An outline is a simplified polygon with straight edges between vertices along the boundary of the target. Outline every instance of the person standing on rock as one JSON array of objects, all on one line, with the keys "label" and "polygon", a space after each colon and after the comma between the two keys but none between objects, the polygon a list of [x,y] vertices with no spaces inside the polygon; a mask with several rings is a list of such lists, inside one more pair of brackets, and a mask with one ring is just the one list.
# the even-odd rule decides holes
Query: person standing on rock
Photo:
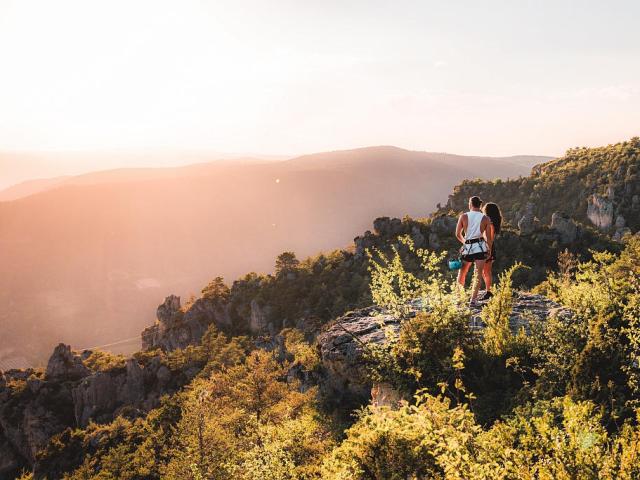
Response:
[{"label": "person standing on rock", "polygon": [[481,279],[488,254],[491,250],[492,245],[486,236],[491,222],[489,218],[481,212],[482,201],[479,197],[474,196],[469,199],[469,211],[461,215],[458,220],[455,234],[457,239],[463,244],[461,250],[461,258],[463,262],[462,266],[458,274],[458,282],[464,289],[466,281],[466,277],[472,263],[475,264],[475,270],[474,283],[472,287],[471,306],[477,305],[478,295]]},{"label": "person standing on rock", "polygon": [[502,220],[502,215],[500,209],[497,204],[489,202],[483,205],[482,212],[489,218],[490,222],[485,235],[489,246],[489,254],[485,262],[484,268],[482,273],[485,284],[485,292],[483,296],[480,300],[487,300],[493,296],[491,292],[492,280],[492,267],[496,257],[496,237],[500,232]]}]

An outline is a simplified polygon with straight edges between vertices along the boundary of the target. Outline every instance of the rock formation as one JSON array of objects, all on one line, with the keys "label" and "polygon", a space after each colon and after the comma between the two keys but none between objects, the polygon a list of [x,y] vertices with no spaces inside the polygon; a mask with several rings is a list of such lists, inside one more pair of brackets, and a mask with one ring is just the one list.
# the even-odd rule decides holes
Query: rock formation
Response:
[{"label": "rock formation", "polygon": [[251,333],[264,333],[270,330],[273,330],[273,326],[269,324],[268,319],[270,311],[270,307],[261,307],[259,303],[254,299],[250,302],[250,319],[249,326]]},{"label": "rock formation", "polygon": [[552,215],[550,227],[559,234],[561,243],[565,244],[572,243],[577,238],[578,228],[575,222],[571,218],[559,212],[554,212]]},{"label": "rock formation", "polygon": [[380,217],[375,219],[373,223],[374,231],[377,235],[382,236],[396,236],[405,233],[404,230],[401,219],[398,218]]},{"label": "rock formation", "polygon": [[84,379],[72,390],[75,420],[78,426],[85,427],[91,419],[98,421],[108,421],[123,406],[143,409],[147,409],[153,405],[155,398],[145,404],[147,397],[144,387],[144,371],[134,359],[128,359],[124,371],[118,370],[106,372],[99,372]]},{"label": "rock formation", "polygon": [[[364,399],[370,395],[372,385],[367,379],[364,354],[367,345],[380,345],[388,341],[388,333],[394,334],[398,332],[401,324],[399,320],[375,307],[370,307],[348,313],[332,322],[317,338],[322,363],[327,373],[324,387],[329,395],[340,396],[349,395]],[[541,295],[516,292],[513,309],[510,319],[511,328],[516,331],[523,327],[528,332],[529,322],[532,317],[543,321],[553,316],[570,316],[572,312]],[[480,316],[481,306],[472,309],[470,324],[473,329],[483,329],[484,325]],[[384,403],[394,396],[386,389],[375,384],[373,393],[379,397],[378,401]],[[415,313],[419,310],[416,303]]]},{"label": "rock formation", "polygon": [[613,200],[607,197],[601,196],[597,194],[593,194],[588,198],[587,216],[592,223],[594,225],[600,229],[605,230],[610,228],[613,222],[614,210]]},{"label": "rock formation", "polygon": [[531,203],[527,203],[524,209],[524,213],[518,221],[517,224],[521,235],[530,235],[538,228],[539,224],[538,220],[534,214],[534,205]]},{"label": "rock formation", "polygon": [[77,380],[90,374],[90,370],[83,364],[80,356],[71,351],[70,346],[60,343],[55,349],[48,362],[46,370],[46,378],[49,380],[63,379],[70,380]]},{"label": "rock formation", "polygon": [[14,474],[18,468],[35,465],[37,452],[44,447],[52,436],[68,428],[85,427],[91,421],[108,422],[125,410],[130,414],[136,411],[145,412],[159,405],[159,399],[163,394],[173,392],[191,380],[200,370],[202,365],[187,364],[181,369],[172,372],[162,361],[160,356],[149,358],[142,364],[130,357],[124,366],[116,366],[100,371],[92,371],[82,362],[92,353],[88,350],[77,355],[68,345],[60,344],[55,348],[44,373],[33,369],[13,370],[0,374],[0,478]]},{"label": "rock formation", "polygon": [[228,306],[222,305],[214,299],[204,298],[199,298],[184,312],[181,306],[180,297],[170,294],[157,309],[157,322],[142,332],[142,349],[160,348],[167,351],[183,348],[189,345],[197,344],[212,323],[220,327],[228,327],[231,323],[231,319]]}]

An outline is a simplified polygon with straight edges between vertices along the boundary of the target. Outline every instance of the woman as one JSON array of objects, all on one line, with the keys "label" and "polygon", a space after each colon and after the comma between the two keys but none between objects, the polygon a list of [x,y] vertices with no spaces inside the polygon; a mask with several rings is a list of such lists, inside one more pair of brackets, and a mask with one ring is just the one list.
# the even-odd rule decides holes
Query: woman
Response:
[{"label": "woman", "polygon": [[486,291],[481,300],[487,300],[493,296],[490,290],[492,283],[492,265],[496,258],[496,243],[495,238],[500,232],[502,220],[502,214],[497,204],[489,202],[484,205],[482,211],[490,220],[490,224],[486,231],[487,244],[490,245],[490,251],[483,268],[482,274],[485,284]]}]

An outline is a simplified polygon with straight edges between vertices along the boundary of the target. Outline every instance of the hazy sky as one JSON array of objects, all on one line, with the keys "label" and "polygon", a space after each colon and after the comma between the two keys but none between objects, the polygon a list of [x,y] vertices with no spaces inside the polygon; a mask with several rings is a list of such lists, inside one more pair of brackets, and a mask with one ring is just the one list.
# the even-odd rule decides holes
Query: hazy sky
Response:
[{"label": "hazy sky", "polygon": [[24,149],[183,148],[270,154],[292,154],[387,143],[407,148],[468,154],[561,154],[571,146],[608,144],[640,134],[640,1],[416,1],[334,0],[127,1],[0,0],[0,150]]}]

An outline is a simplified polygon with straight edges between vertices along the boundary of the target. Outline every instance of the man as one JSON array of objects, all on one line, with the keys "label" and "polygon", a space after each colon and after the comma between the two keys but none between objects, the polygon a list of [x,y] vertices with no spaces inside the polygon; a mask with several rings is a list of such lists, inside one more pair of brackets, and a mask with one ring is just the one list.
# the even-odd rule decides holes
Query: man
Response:
[{"label": "man", "polygon": [[461,256],[463,263],[458,275],[458,282],[463,288],[465,287],[466,277],[472,263],[475,263],[475,282],[472,288],[471,306],[477,305],[477,300],[483,269],[488,252],[491,251],[491,243],[486,238],[486,233],[490,223],[489,218],[481,212],[482,201],[479,197],[474,196],[469,199],[469,211],[463,214],[459,217],[456,229],[456,237],[463,245],[461,251]]}]

